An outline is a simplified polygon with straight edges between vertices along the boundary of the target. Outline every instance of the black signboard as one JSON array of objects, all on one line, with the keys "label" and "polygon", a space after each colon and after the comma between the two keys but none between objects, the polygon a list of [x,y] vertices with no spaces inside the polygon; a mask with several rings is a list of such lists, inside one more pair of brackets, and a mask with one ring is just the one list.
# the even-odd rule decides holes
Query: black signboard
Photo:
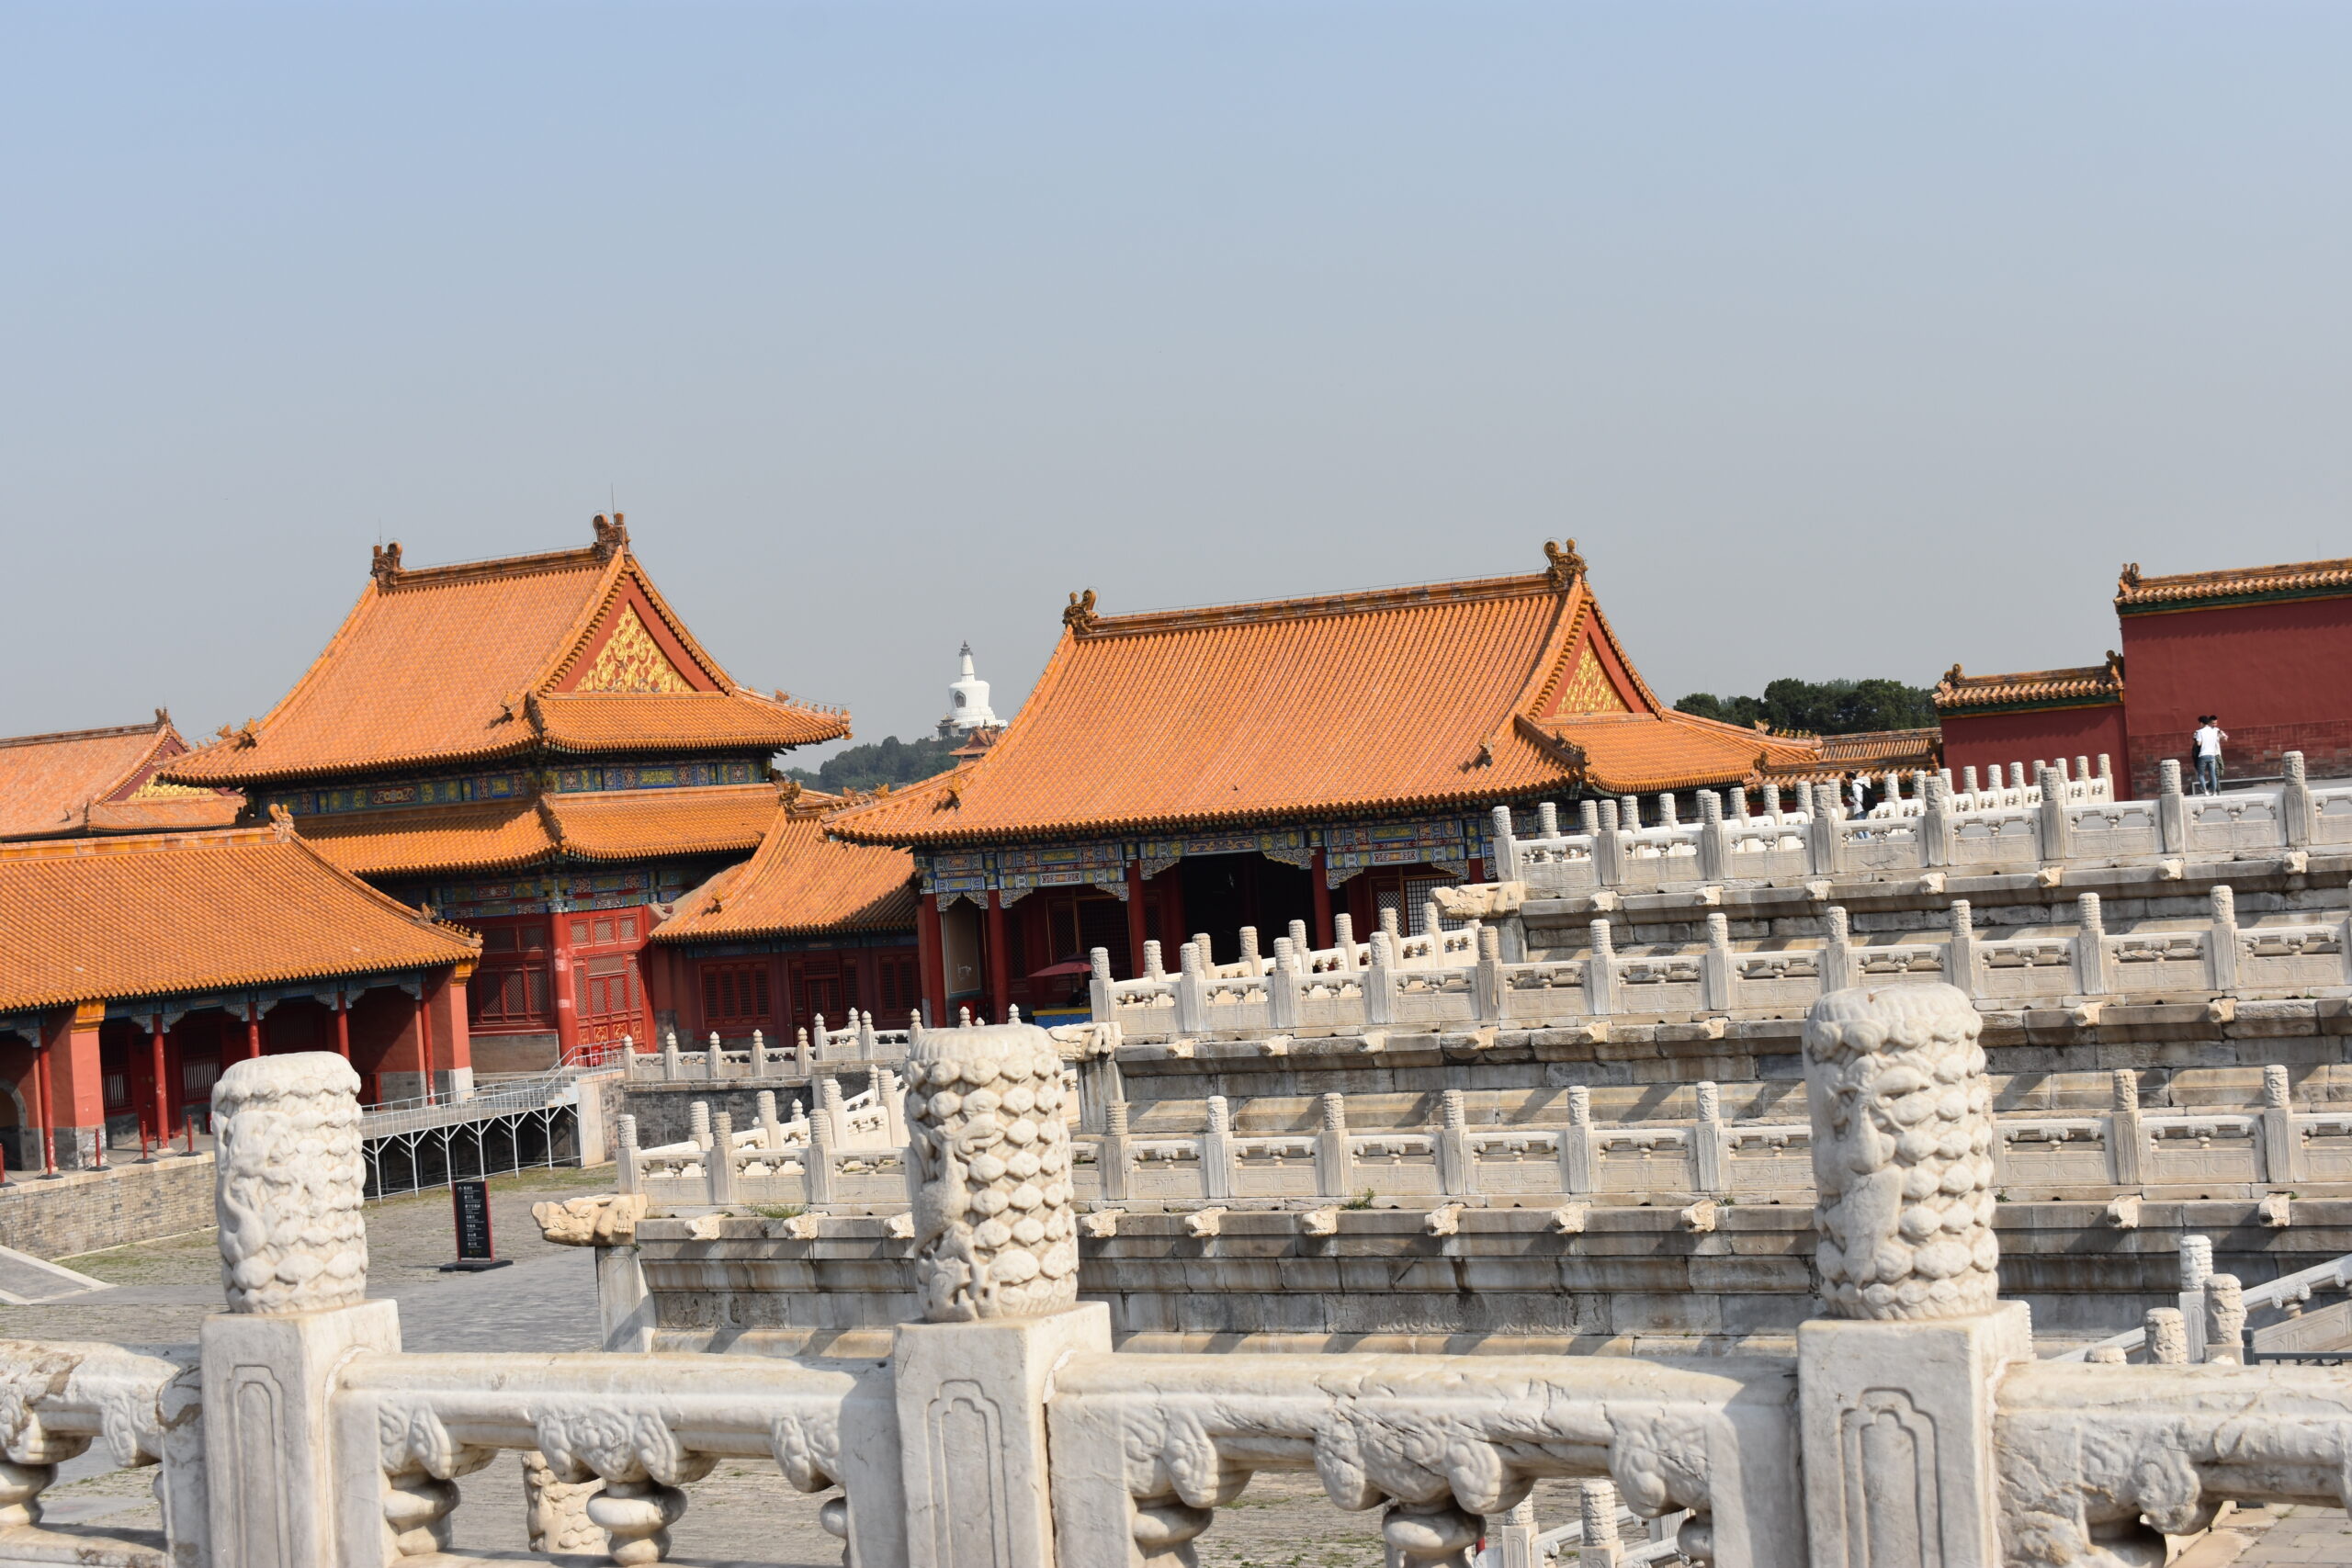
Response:
[{"label": "black signboard", "polygon": [[485,1269],[503,1267],[513,1260],[495,1257],[487,1181],[480,1179],[462,1179],[452,1182],[457,1253],[456,1260],[443,1266],[444,1271]]}]

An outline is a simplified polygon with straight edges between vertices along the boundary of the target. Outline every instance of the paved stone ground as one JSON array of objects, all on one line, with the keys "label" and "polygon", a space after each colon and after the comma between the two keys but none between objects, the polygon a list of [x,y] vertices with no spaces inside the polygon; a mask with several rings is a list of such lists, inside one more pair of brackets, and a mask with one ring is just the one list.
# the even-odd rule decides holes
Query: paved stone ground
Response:
[{"label": "paved stone ground", "polygon": [[2352,1521],[2342,1509],[2295,1506],[2234,1512],[2222,1519],[2213,1534],[2177,1560],[2173,1568],[2288,1568],[2291,1565],[2352,1563]]}]

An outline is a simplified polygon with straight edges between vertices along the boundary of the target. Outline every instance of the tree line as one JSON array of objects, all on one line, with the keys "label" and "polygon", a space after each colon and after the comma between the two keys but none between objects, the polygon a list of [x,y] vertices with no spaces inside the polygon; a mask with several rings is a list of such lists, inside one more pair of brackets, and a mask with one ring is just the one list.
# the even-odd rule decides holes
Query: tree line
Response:
[{"label": "tree line", "polygon": [[1774,730],[1823,735],[1933,728],[1939,724],[1930,689],[1887,679],[1838,680],[1815,682],[1785,677],[1769,682],[1760,697],[1740,695],[1725,698],[1705,692],[1689,694],[1674,705],[1679,711],[1744,727],[1760,723]]}]

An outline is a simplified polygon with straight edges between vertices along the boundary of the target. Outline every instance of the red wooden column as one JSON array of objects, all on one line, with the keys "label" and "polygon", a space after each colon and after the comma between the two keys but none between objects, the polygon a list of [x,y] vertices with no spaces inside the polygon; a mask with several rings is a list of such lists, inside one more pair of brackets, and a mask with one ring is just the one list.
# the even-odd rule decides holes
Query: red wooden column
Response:
[{"label": "red wooden column", "polygon": [[[576,1060],[581,1042],[573,976],[570,912],[568,908],[551,908],[550,980],[560,1061],[569,1063]],[[551,902],[559,907],[566,901],[559,899]]]},{"label": "red wooden column", "polygon": [[246,1037],[243,1060],[259,1058],[264,1053],[260,1010],[257,1000],[249,1000],[247,1004]]},{"label": "red wooden column", "polygon": [[1313,852],[1310,867],[1315,945],[1319,948],[1329,948],[1335,943],[1334,914],[1330,888],[1327,874],[1326,851],[1318,846]]},{"label": "red wooden column", "polygon": [[[429,985],[421,981],[414,1010],[423,1098],[427,1105],[435,1104],[432,1018]],[[566,1015],[559,1013],[560,1020]]]},{"label": "red wooden column", "polygon": [[348,1063],[352,1056],[349,1024],[349,992],[338,987],[334,1002],[335,1044],[338,1055]]},{"label": "red wooden column", "polygon": [[1174,969],[1182,945],[1193,933],[1187,930],[1187,913],[1183,895],[1180,860],[1151,879],[1159,895],[1159,927],[1164,965]]},{"label": "red wooden column", "polygon": [[105,1011],[104,1003],[93,1002],[54,1012],[44,1053],[50,1071],[50,1102],[44,1116],[54,1146],[60,1144],[56,1164],[68,1168],[85,1168],[103,1162],[104,1120],[104,1089],[99,1032]]},{"label": "red wooden column", "polygon": [[51,1079],[50,1058],[51,1030],[48,1020],[44,1020],[34,1044],[35,1114],[37,1121],[43,1175],[55,1173]]},{"label": "red wooden column", "polygon": [[1009,957],[1005,916],[1000,890],[991,887],[988,892],[986,911],[987,968],[989,986],[988,1006],[989,1021],[1001,1023],[1009,1020],[1007,1006],[1010,999]]},{"label": "red wooden column", "polygon": [[158,1146],[168,1144],[171,1135],[170,1100],[166,1062],[165,1032],[162,1017],[158,1014],[150,1016],[150,1037],[155,1135]]},{"label": "red wooden column", "polygon": [[[1130,946],[1130,972],[1126,978],[1140,977],[1144,967],[1144,945],[1148,937],[1145,910],[1144,879],[1139,861],[1129,861],[1125,865],[1126,917]],[[1172,964],[1172,953],[1163,953],[1163,962]]]},{"label": "red wooden column", "polygon": [[[921,897],[918,917],[918,955],[922,993],[928,1025],[934,1028],[946,1026],[946,1011],[944,955],[944,939],[938,898],[935,893],[924,893]],[[778,992],[779,1017],[788,1026],[792,1014],[781,987]]]}]

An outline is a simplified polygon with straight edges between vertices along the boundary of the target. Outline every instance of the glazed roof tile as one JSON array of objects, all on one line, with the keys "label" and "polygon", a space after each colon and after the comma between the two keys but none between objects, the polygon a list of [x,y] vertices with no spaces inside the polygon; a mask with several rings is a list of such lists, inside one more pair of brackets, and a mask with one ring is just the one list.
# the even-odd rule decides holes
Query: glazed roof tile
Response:
[{"label": "glazed roof tile", "polygon": [[1087,833],[1118,833],[1333,815],[1405,814],[1501,801],[1578,783],[1612,792],[1728,783],[1750,773],[1761,753],[1804,747],[1666,710],[1638,676],[1589,592],[1572,540],[1544,574],[1116,617],[1097,616],[1091,599],[1073,595],[1063,637],[1019,716],[986,753],[962,767],[832,818],[829,829],[854,841],[916,846]]},{"label": "glazed roof tile", "polygon": [[2086,705],[2119,700],[2125,686],[2120,656],[2110,651],[2104,665],[1973,676],[1965,675],[1956,663],[1937,686],[1932,700],[1941,715],[2025,705]]},{"label": "glazed roof tile", "polygon": [[2192,607],[2201,603],[2352,595],[2352,558],[2339,558],[2150,577],[2142,574],[2137,562],[2125,565],[2120,575],[2115,602],[2120,613]]},{"label": "glazed roof tile", "polygon": [[820,813],[786,808],[776,811],[758,852],[744,864],[723,871],[678,903],[676,914],[654,931],[654,940],[667,942],[736,940],[792,935],[912,929],[917,903],[912,856],[904,850],[848,843],[827,838]]},{"label": "glazed roof tile", "polygon": [[338,869],[281,826],[192,833],[0,845],[0,1013],[107,999],[197,995],[238,987],[460,964],[479,953],[479,938],[430,921]]},{"label": "glazed roof tile", "polygon": [[187,748],[166,715],[160,710],[153,723],[0,739],[0,840],[224,826],[232,821],[243,802],[237,795],[209,790],[185,793],[148,783],[156,766]]},{"label": "glazed roof tile", "polygon": [[837,739],[847,732],[841,716],[745,691],[690,694],[580,694],[550,695],[535,700],[535,717],[546,743],[551,750],[586,753],[711,749],[774,750]]},{"label": "glazed roof tile", "polygon": [[724,852],[747,853],[758,846],[778,803],[775,786],[763,784],[673,789],[579,793],[509,802],[304,817],[297,819],[300,831],[323,855],[355,874],[380,876],[519,869],[564,855],[578,859],[613,861]]},{"label": "glazed roof tile", "polygon": [[[736,685],[669,607],[628,547],[625,531],[598,519],[599,543],[590,548],[411,570],[401,568],[397,545],[380,552],[377,568],[354,609],[305,675],[267,716],[173,762],[166,776],[185,783],[248,783],[334,776],[480,761],[549,748],[581,751],[721,745],[768,750],[847,735],[847,716],[756,694]],[[595,656],[621,640],[635,657],[618,660]]]}]

